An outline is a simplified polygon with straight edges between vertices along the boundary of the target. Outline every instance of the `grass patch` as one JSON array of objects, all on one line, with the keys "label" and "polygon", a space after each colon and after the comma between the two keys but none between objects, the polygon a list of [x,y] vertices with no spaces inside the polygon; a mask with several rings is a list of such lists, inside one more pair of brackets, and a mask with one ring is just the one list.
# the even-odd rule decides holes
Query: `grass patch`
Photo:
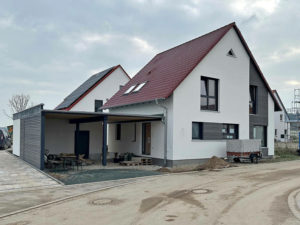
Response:
[{"label": "grass patch", "polygon": [[273,159],[266,161],[269,162],[280,162],[285,161],[300,160],[300,156],[299,156],[297,151],[295,149],[285,148],[275,148],[275,157]]}]

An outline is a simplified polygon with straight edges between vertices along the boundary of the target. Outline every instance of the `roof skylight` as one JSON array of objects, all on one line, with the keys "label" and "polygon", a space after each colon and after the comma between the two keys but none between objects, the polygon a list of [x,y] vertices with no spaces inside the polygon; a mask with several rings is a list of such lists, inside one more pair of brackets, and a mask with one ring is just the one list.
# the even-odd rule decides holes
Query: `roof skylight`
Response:
[{"label": "roof skylight", "polygon": [[146,81],[142,83],[137,86],[137,88],[132,92],[137,92],[148,82]]},{"label": "roof skylight", "polygon": [[137,85],[133,85],[123,94],[129,94],[136,86]]}]

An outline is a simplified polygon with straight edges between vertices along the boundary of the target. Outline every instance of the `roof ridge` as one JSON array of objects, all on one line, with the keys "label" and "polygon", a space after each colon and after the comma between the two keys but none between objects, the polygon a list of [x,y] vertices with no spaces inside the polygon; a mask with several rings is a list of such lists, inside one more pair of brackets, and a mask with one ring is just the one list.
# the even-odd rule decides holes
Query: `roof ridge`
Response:
[{"label": "roof ridge", "polygon": [[200,38],[210,34],[224,28],[228,26],[234,26],[235,24],[235,22],[233,22],[217,29],[202,35],[193,39],[183,43],[171,48],[157,54],[158,55],[159,55],[173,49],[186,44],[190,42],[194,41]]}]

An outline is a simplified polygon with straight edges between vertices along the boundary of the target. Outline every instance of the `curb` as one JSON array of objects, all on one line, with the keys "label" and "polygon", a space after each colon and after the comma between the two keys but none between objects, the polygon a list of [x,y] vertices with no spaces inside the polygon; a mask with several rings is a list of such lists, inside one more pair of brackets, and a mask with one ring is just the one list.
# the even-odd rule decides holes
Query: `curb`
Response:
[{"label": "curb", "polygon": [[296,195],[300,192],[300,189],[298,189],[294,191],[288,196],[288,204],[290,209],[294,215],[299,221],[300,219],[300,211],[297,206],[296,203],[295,199]]}]

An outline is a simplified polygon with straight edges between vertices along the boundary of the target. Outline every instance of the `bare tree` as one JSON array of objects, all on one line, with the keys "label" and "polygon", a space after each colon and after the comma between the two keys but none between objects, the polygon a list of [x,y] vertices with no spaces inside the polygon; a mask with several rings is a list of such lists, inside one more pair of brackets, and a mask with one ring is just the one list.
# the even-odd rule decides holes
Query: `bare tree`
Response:
[{"label": "bare tree", "polygon": [[21,94],[17,94],[15,95],[11,95],[13,96],[9,99],[9,103],[7,104],[10,109],[10,114],[3,110],[3,112],[7,117],[12,119],[13,117],[12,115],[15,113],[19,112],[34,105],[33,103],[30,103],[30,95]]}]

